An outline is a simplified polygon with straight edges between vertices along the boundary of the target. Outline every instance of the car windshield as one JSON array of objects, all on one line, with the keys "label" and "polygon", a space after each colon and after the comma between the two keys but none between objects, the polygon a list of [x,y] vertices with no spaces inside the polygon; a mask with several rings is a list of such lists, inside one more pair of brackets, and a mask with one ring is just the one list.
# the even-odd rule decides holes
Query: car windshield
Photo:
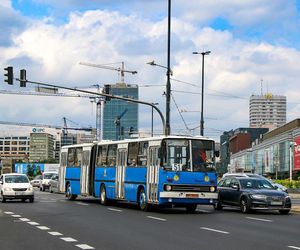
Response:
[{"label": "car windshield", "polygon": [[23,175],[8,175],[10,176],[5,176],[5,182],[8,183],[28,183],[29,181],[27,177]]},{"label": "car windshield", "polygon": [[34,180],[39,180],[43,177],[40,175],[39,175],[35,177]]},{"label": "car windshield", "polygon": [[267,180],[261,179],[254,179],[248,178],[246,179],[240,179],[240,182],[243,189],[274,189],[274,188]]},{"label": "car windshield", "polygon": [[48,173],[44,174],[44,179],[51,179],[51,177],[56,173]]}]

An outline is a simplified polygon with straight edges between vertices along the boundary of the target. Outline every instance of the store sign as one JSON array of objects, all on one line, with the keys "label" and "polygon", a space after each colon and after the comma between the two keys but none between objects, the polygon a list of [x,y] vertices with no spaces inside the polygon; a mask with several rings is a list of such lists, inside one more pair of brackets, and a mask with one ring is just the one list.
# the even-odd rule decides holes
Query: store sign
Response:
[{"label": "store sign", "polygon": [[299,136],[295,138],[294,155],[294,169],[295,171],[300,170],[300,136]]}]

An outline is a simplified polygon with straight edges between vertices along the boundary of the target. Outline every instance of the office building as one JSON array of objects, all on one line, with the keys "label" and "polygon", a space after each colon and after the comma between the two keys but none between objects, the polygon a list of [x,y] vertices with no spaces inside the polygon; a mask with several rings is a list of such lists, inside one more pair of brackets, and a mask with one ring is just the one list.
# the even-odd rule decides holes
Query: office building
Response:
[{"label": "office building", "polygon": [[250,127],[255,128],[265,128],[274,129],[284,125],[286,122],[286,96],[274,95],[269,93],[264,95],[252,95],[250,98],[249,112],[250,118]]},{"label": "office building", "polygon": [[0,158],[10,158],[18,160],[24,160],[28,159],[29,153],[30,141],[30,137],[26,136],[7,136],[5,137],[0,137]]},{"label": "office building", "polygon": [[[130,137],[131,132],[138,132],[138,104],[115,99],[111,99],[104,104],[103,111],[103,115],[102,138],[106,140],[115,140],[131,138]],[[129,85],[122,83],[118,84],[110,85],[106,85],[106,94],[109,90],[109,94],[120,96],[133,99],[138,99],[138,85]]]},{"label": "office building", "polygon": [[55,155],[54,154],[54,136],[50,134],[46,133],[31,133],[30,136],[30,144],[29,161],[32,162],[36,162],[49,161],[54,160]]}]

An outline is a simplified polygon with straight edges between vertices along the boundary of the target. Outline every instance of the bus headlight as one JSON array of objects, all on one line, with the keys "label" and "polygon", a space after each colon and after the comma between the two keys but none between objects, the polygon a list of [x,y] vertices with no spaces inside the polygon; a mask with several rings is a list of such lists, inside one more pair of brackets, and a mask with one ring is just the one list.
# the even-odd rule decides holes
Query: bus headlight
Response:
[{"label": "bus headlight", "polygon": [[170,185],[166,185],[165,188],[166,191],[171,191],[172,190],[172,186]]},{"label": "bus headlight", "polygon": [[211,186],[210,188],[210,192],[215,192],[215,190],[216,190],[214,186]]}]

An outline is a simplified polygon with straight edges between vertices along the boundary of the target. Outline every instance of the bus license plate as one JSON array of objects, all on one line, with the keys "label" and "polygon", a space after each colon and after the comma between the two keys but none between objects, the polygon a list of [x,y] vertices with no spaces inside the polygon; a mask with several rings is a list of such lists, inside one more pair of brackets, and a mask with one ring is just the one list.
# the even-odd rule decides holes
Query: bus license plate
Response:
[{"label": "bus license plate", "polygon": [[186,198],[199,198],[199,195],[197,194],[186,194]]}]

